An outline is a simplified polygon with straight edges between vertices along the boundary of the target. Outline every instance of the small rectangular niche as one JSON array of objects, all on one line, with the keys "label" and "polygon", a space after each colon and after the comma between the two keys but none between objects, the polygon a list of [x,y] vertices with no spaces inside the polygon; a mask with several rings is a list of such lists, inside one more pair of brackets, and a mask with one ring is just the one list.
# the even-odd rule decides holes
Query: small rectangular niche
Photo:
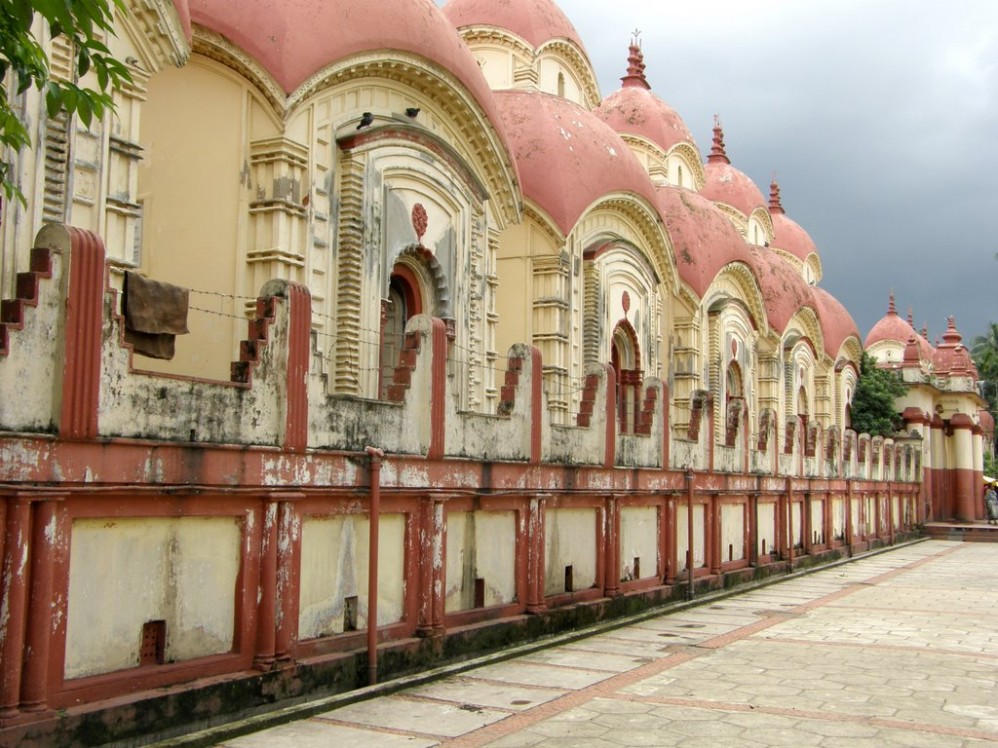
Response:
[{"label": "small rectangular niche", "polygon": [[146,622],[142,625],[140,655],[140,665],[163,665],[165,660],[166,626],[165,620],[155,620]]},{"label": "small rectangular niche", "polygon": [[633,579],[641,579],[640,561],[640,557],[633,557]]},{"label": "small rectangular niche", "polygon": [[573,569],[573,565],[566,565],[564,573],[565,589],[566,592],[570,592],[574,591]]},{"label": "small rectangular niche", "polygon": [[344,615],[343,628],[344,632],[353,631],[358,630],[358,616],[359,604],[357,595],[344,598]]},{"label": "small rectangular niche", "polygon": [[485,582],[484,578],[476,578],[474,585],[474,608],[481,608],[485,607]]}]

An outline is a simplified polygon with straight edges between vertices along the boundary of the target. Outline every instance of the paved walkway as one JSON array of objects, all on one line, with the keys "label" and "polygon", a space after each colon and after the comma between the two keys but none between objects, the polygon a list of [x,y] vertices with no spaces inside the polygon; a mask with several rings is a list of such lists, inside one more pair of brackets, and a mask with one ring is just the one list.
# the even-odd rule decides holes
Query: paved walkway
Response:
[{"label": "paved walkway", "polygon": [[585,748],[810,746],[853,748],[896,746],[998,746],[998,545],[927,541],[674,613],[662,615],[563,645],[475,669],[397,693],[345,706],[314,717],[223,742],[229,748],[386,748],[405,747]]}]

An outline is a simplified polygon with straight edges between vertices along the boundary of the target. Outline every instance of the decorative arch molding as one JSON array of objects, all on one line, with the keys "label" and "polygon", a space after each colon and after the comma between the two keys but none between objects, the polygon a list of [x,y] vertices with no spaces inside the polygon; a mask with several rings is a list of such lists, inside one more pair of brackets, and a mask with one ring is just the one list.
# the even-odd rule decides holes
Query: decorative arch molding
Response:
[{"label": "decorative arch molding", "polygon": [[811,350],[813,358],[816,362],[820,357],[818,351],[824,351],[822,331],[820,321],[814,310],[809,307],[801,307],[793,316],[785,329],[783,337],[783,346],[786,350],[788,341],[796,342],[796,338],[803,338]]},{"label": "decorative arch molding", "polygon": [[795,255],[785,250],[775,246],[771,246],[769,249],[784,260],[803,276],[804,272],[804,263]]},{"label": "decorative arch molding", "polygon": [[769,335],[768,317],[766,313],[765,300],[752,269],[743,262],[735,262],[724,266],[712,282],[704,296],[705,303],[711,299],[713,295],[726,288],[732,300],[738,302],[745,310],[753,327],[761,335]]},{"label": "decorative arch molding", "polygon": [[805,260],[805,264],[811,267],[813,273],[815,278],[815,284],[820,283],[823,277],[823,266],[820,257],[817,253],[810,253]]},{"label": "decorative arch molding", "polygon": [[757,451],[764,452],[768,451],[770,437],[775,435],[776,430],[777,414],[773,409],[767,408],[761,411],[759,418],[759,426],[757,444]]},{"label": "decorative arch molding", "polygon": [[142,56],[143,67],[150,73],[154,74],[167,65],[182,66],[186,63],[191,53],[191,47],[179,22],[179,18],[170,0],[147,0],[141,3],[128,3],[129,12],[116,15],[116,20],[132,39],[138,52]]},{"label": "decorative arch molding", "polygon": [[768,210],[762,206],[753,210],[751,214],[747,217],[746,226],[748,221],[755,220],[762,226],[766,237],[767,246],[773,245],[775,234],[771,216]]},{"label": "decorative arch molding", "polygon": [[530,199],[524,199],[523,208],[525,218],[532,221],[536,227],[540,229],[548,240],[558,247],[563,247],[566,243],[566,236],[562,234],[558,226],[545,211]]},{"label": "decorative arch molding", "polygon": [[535,67],[543,55],[552,52],[563,59],[581,84],[581,88],[585,96],[585,105],[587,109],[591,110],[598,106],[601,100],[595,75],[590,62],[585,54],[572,42],[565,39],[554,39],[546,42],[537,48],[534,58]]},{"label": "decorative arch molding", "polygon": [[448,142],[439,136],[423,127],[409,123],[392,122],[387,124],[368,128],[360,132],[352,132],[337,139],[337,144],[345,151],[391,145],[408,146],[416,146],[425,152],[441,158],[470,194],[481,203],[488,200],[490,196],[485,185],[464,160],[459,152]]},{"label": "decorative arch molding", "polygon": [[690,174],[694,180],[693,190],[698,192],[703,189],[706,184],[706,179],[701,156],[698,150],[691,144],[684,142],[680,142],[670,148],[667,155],[679,157],[688,167]]},{"label": "decorative arch molding", "polygon": [[314,74],[299,86],[288,98],[287,114],[289,118],[318,95],[341,84],[356,85],[366,79],[389,80],[408,87],[415,95],[437,106],[440,116],[455,127],[454,133],[468,146],[470,158],[462,159],[478,166],[482,174],[480,178],[498,209],[494,213],[500,229],[508,223],[519,222],[521,197],[515,166],[498,132],[478,102],[448,73],[428,64],[424,58],[394,50],[388,58],[383,51],[378,53],[366,53],[333,64]]},{"label": "decorative arch molding", "polygon": [[732,223],[743,238],[747,238],[748,228],[748,222],[747,217],[736,208],[726,203],[715,201],[713,203]]},{"label": "decorative arch molding", "polygon": [[670,292],[679,287],[678,275],[674,262],[671,242],[664,228],[658,213],[642,199],[628,193],[613,193],[598,199],[587,208],[572,229],[571,235],[578,236],[585,232],[587,223],[601,211],[615,213],[626,221],[635,233],[636,244],[648,247],[649,259],[657,277]]},{"label": "decorative arch molding", "polygon": [[[403,265],[415,274],[428,288],[433,293],[428,295],[432,300],[433,316],[446,320],[452,317],[450,289],[446,275],[436,256],[425,247],[420,244],[413,244],[404,248],[392,261],[393,268],[398,265]],[[388,287],[390,280],[390,273],[385,282],[383,290],[383,297],[387,297]]]},{"label": "decorative arch molding", "polygon": [[254,59],[219,34],[197,25],[192,25],[192,53],[212,60],[232,70],[248,82],[264,99],[270,106],[276,119],[283,122],[288,112],[288,100],[286,94],[274,78]]},{"label": "decorative arch molding", "polygon": [[478,45],[490,45],[511,51],[529,65],[534,56],[534,49],[522,38],[505,30],[490,26],[477,25],[459,28],[459,33],[469,48],[473,48]]}]

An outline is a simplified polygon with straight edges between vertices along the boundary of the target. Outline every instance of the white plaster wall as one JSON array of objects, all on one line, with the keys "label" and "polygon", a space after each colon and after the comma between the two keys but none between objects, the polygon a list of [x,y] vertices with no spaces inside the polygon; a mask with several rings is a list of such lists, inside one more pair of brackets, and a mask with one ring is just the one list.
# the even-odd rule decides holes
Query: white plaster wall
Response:
[{"label": "white plaster wall", "polygon": [[230,651],[233,643],[236,581],[240,565],[240,526],[235,518],[80,519],[73,524],[71,543],[65,678],[78,678],[138,666],[142,627],[146,621],[166,620],[166,662],[181,661]]},{"label": "white plaster wall", "polygon": [[832,539],[839,540],[844,539],[845,535],[846,521],[846,500],[839,498],[832,499]]},{"label": "white plaster wall", "polygon": [[775,522],[776,512],[776,502],[759,502],[757,506],[757,529],[758,555],[773,554],[776,544],[776,526]]},{"label": "white plaster wall", "polygon": [[822,500],[818,499],[812,499],[809,503],[809,510],[810,514],[812,542],[817,543],[822,543],[827,541],[828,539],[824,537],[822,509]]},{"label": "white plaster wall", "polygon": [[790,512],[792,529],[791,534],[792,545],[795,547],[801,546],[803,537],[803,508],[801,503],[794,502],[791,506]]},{"label": "white plaster wall", "polygon": [[853,498],[851,501],[850,513],[851,511],[851,530],[853,537],[860,534],[865,531],[860,520],[860,514],[861,500],[858,498]]},{"label": "white plaster wall", "polygon": [[[676,529],[677,569],[683,570],[687,569],[686,560],[687,552],[689,548],[687,526],[687,507],[684,503],[677,506],[676,519]],[[696,504],[693,508],[693,545],[694,567],[699,568],[705,565],[704,520],[704,505]]]},{"label": "white plaster wall", "polygon": [[565,592],[565,567],[572,564],[574,590],[581,590],[594,586],[596,582],[596,509],[550,509],[545,512],[545,595],[551,595]]},{"label": "white plaster wall", "polygon": [[445,611],[452,612],[474,608],[475,579],[482,578],[485,582],[484,607],[513,603],[516,598],[516,515],[513,511],[496,512],[479,511],[475,512],[447,512],[446,594]]},{"label": "white plaster wall", "polygon": [[[301,550],[299,639],[306,640],[344,632],[344,598],[358,597],[357,629],[367,628],[369,536],[369,521],[367,515],[340,515],[328,517],[307,517],[302,521]],[[378,581],[378,626],[401,621],[404,611],[405,514],[381,514],[379,526]]]},{"label": "white plaster wall", "polygon": [[[623,507],[620,511],[620,577],[621,581],[657,576],[659,567],[658,548],[658,507]],[[635,574],[634,558],[640,559],[639,574]]]},{"label": "white plaster wall", "polygon": [[741,560],[745,558],[744,538],[745,524],[745,516],[743,506],[739,504],[721,504],[721,561],[730,561]]}]

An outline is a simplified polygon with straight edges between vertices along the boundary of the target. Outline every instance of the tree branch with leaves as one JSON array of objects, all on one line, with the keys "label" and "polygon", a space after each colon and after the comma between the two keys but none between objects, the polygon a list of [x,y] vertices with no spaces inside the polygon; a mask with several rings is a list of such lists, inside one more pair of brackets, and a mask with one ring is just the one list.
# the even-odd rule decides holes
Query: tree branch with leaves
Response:
[{"label": "tree branch with leaves", "polygon": [[906,392],[906,386],[895,372],[878,367],[873,357],[864,351],[860,364],[860,373],[852,400],[851,415],[851,428],[858,433],[867,433],[873,436],[891,436],[904,424],[897,408],[895,400]]},{"label": "tree branch with leaves", "polygon": [[[127,66],[112,55],[105,42],[106,37],[114,35],[114,11],[126,12],[123,0],[0,0],[0,79],[4,84],[0,89],[0,146],[4,150],[0,162],[0,186],[6,199],[15,197],[24,203],[25,199],[17,183],[14,160],[21,149],[32,146],[28,126],[11,97],[19,97],[32,88],[43,92],[48,116],[53,117],[62,111],[75,115],[88,127],[94,118],[100,119],[114,107],[113,91],[132,80]],[[43,43],[33,32],[39,17],[52,38],[63,35],[70,43],[73,80],[61,80],[51,77],[50,62]],[[81,85],[80,81],[92,71],[96,78],[96,87]]]}]

